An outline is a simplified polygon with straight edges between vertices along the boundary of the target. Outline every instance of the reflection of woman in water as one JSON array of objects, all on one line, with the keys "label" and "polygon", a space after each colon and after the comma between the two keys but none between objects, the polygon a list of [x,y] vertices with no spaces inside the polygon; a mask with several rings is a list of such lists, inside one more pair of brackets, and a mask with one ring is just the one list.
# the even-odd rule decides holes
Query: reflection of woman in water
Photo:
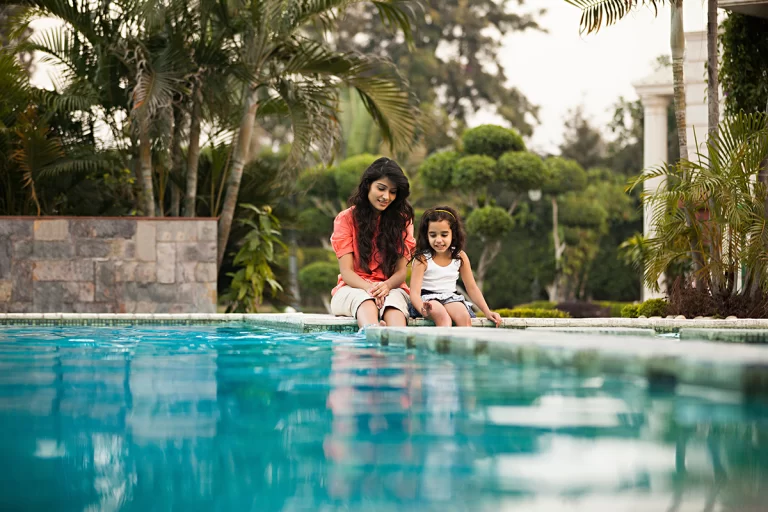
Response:
[{"label": "reflection of woman in water", "polygon": [[[413,388],[419,384],[413,377],[410,363],[414,356],[408,356],[409,363],[400,366],[401,371],[393,371],[392,362],[378,349],[361,349],[342,343],[334,343],[330,383],[331,387],[326,404],[332,414],[331,429],[324,439],[323,448],[328,466],[328,492],[332,498],[349,498],[363,493],[369,500],[393,491],[401,498],[414,498],[417,483],[411,478],[400,478],[390,468],[394,465],[412,465],[415,461],[411,437],[413,428],[411,411],[414,393]],[[350,471],[350,466],[354,468],[366,467],[364,471]]]}]

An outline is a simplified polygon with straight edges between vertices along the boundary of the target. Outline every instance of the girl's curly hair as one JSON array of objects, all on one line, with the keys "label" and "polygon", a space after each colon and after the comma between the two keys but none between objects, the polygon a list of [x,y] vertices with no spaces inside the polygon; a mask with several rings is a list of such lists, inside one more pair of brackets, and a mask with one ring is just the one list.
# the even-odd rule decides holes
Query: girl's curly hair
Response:
[{"label": "girl's curly hair", "polygon": [[430,222],[448,221],[452,232],[451,253],[451,259],[460,259],[460,254],[464,248],[466,238],[459,214],[455,209],[449,206],[436,206],[436,207],[426,210],[421,218],[414,257],[423,262],[427,254],[434,256],[434,251],[429,242],[429,238],[428,234]]},{"label": "girl's curly hair", "polygon": [[[364,172],[357,190],[351,196],[348,202],[349,206],[354,206],[353,215],[357,231],[357,253],[358,265],[364,272],[370,272],[368,265],[373,250],[374,234],[378,223],[378,233],[376,239],[376,246],[382,259],[381,264],[384,272],[388,277],[394,274],[398,260],[402,257],[410,258],[405,243],[407,225],[413,222],[414,215],[413,209],[408,200],[410,193],[410,187],[408,179],[398,164],[391,159],[382,157],[373,162]],[[384,211],[379,213],[370,203],[368,196],[372,183],[382,178],[389,178],[398,189],[395,198]]]}]

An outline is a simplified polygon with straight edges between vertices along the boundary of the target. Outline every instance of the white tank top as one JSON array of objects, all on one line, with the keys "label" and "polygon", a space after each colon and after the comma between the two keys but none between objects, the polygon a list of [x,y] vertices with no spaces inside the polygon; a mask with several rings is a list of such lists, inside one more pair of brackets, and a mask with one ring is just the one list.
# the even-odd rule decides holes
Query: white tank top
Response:
[{"label": "white tank top", "polygon": [[427,267],[423,278],[422,291],[426,290],[437,293],[452,293],[456,292],[456,286],[459,276],[459,270],[461,263],[461,259],[453,259],[450,264],[444,267],[437,264],[433,261],[431,255],[427,254]]}]

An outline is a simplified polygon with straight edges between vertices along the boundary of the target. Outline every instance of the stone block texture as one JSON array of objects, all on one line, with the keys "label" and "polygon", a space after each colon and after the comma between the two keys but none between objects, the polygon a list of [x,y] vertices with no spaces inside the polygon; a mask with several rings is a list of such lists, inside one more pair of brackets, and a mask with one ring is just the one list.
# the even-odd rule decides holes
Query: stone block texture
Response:
[{"label": "stone block texture", "polygon": [[49,218],[0,217],[0,312],[63,313],[215,313],[217,300],[216,245],[217,228],[215,219]]}]

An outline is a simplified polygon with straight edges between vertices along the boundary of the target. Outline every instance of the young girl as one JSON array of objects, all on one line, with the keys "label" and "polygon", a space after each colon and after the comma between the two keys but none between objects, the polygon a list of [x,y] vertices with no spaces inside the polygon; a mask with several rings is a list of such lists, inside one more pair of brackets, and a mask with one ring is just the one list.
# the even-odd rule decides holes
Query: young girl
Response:
[{"label": "young girl", "polygon": [[375,324],[395,326],[405,326],[408,315],[408,288],[405,282],[408,262],[415,246],[413,234],[413,210],[408,200],[410,192],[408,179],[396,162],[387,158],[380,158],[371,164],[364,173],[358,188],[349,199],[349,208],[339,213],[335,220],[331,243],[339,262],[340,272],[337,285],[332,291],[331,310],[334,315],[356,317],[360,328]]},{"label": "young girl", "polygon": [[470,326],[473,314],[471,306],[462,295],[457,292],[457,279],[461,277],[469,297],[483,312],[487,318],[499,326],[501,322],[501,316],[489,309],[479,288],[474,279],[468,257],[463,250],[465,238],[458,214],[454,209],[446,206],[440,206],[426,211],[421,219],[416,250],[412,266],[411,287],[412,316],[420,316],[431,318],[437,326],[451,327],[452,322],[459,326]]}]

